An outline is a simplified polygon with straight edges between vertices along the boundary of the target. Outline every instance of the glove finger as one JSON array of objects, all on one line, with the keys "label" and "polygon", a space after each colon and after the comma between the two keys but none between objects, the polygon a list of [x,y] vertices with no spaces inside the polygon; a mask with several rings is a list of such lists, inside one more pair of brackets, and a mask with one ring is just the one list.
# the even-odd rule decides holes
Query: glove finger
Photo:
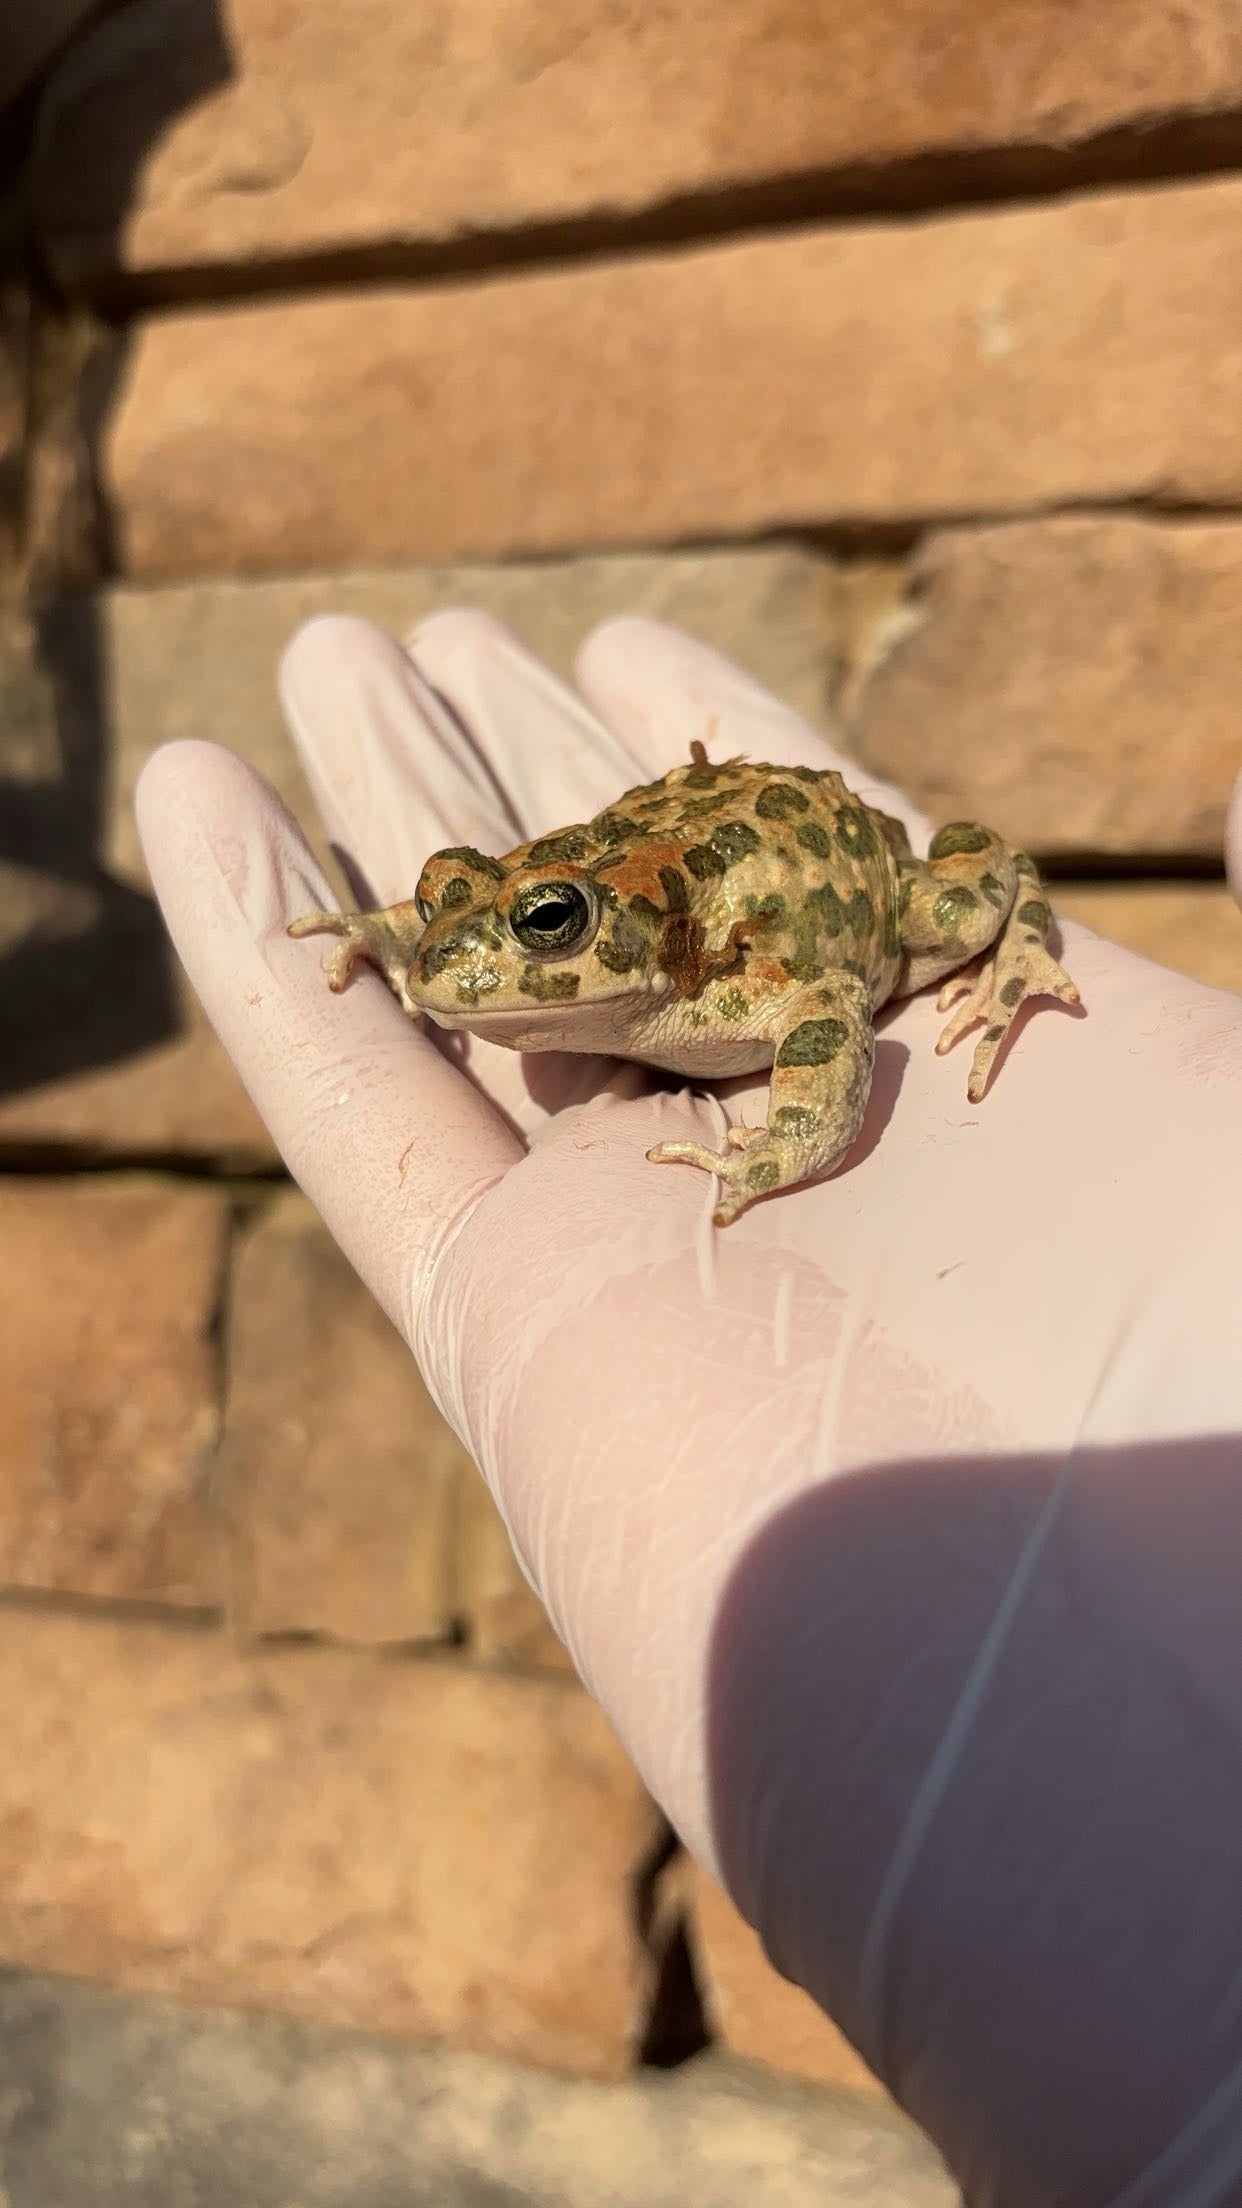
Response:
[{"label": "glove finger", "polygon": [[469,843],[489,852],[503,851],[522,839],[521,823],[483,761],[468,729],[430,688],[395,639],[369,622],[351,617],[328,617],[310,623],[295,635],[282,660],[278,682],[288,724],[328,831],[358,888],[360,903],[385,905],[412,895],[428,854],[447,845]]},{"label": "glove finger", "polygon": [[452,610],[435,614],[419,625],[407,642],[414,666],[467,730],[521,825],[521,838],[547,833],[590,818],[645,776],[645,763],[620,733],[602,721],[498,620],[474,610]]},{"label": "glove finger", "polygon": [[379,978],[361,972],[339,999],[327,992],[317,945],[288,939],[285,925],[294,914],[330,900],[328,887],[296,824],[261,775],[226,751],[202,742],[180,742],[156,751],[141,776],[135,804],[144,851],[169,930],[201,1002],[292,1172],[394,1323],[412,1341],[429,1278],[440,1255],[484,1196],[523,1153],[520,1140],[482,1095],[405,1017]]},{"label": "glove finger", "polygon": [[691,741],[701,741],[715,761],[743,754],[752,760],[838,770],[858,796],[905,821],[917,849],[926,843],[927,823],[900,791],[868,774],[862,766],[720,654],[676,630],[643,616],[607,621],[588,638],[578,657],[577,676],[584,695],[640,763],[645,778],[657,777],[687,758]]},{"label": "glove finger", "polygon": [[[436,849],[466,841],[490,853],[504,852],[528,833],[471,725],[427,680],[393,638],[367,621],[334,616],[310,624],[294,638],[281,665],[280,687],[291,731],[335,847],[360,905],[386,904],[412,895],[427,856]],[[526,1057],[466,1033],[447,1041],[432,1032],[432,1046],[447,1051],[523,1134],[532,1134],[566,1104],[583,1102],[617,1080],[610,1061],[550,1054]]]}]

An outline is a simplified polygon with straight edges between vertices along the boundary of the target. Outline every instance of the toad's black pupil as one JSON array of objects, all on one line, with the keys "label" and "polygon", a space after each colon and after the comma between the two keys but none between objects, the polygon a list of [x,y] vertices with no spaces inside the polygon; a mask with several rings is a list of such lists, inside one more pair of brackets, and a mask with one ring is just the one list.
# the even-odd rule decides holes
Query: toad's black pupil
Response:
[{"label": "toad's black pupil", "polygon": [[548,899],[524,916],[527,927],[536,932],[549,933],[558,933],[578,917],[569,899]]},{"label": "toad's black pupil", "polygon": [[511,914],[511,926],[519,942],[529,949],[544,951],[570,948],[588,927],[591,908],[584,893],[571,883],[534,886],[518,898]]}]

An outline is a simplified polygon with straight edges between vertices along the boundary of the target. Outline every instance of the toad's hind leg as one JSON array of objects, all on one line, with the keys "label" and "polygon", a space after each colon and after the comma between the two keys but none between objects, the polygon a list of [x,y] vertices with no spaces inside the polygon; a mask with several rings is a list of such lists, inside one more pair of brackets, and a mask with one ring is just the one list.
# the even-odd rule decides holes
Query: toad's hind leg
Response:
[{"label": "toad's hind leg", "polygon": [[858,1135],[870,1087],[874,1046],[869,989],[853,974],[838,973],[800,990],[783,1006],[779,1026],[773,1030],[774,1060],[765,1126],[729,1128],[727,1153],[719,1154],[695,1142],[664,1142],[647,1153],[652,1162],[688,1162],[717,1175],[724,1187],[713,1217],[719,1227],[729,1223],[758,1198],[828,1172],[843,1161]]},{"label": "toad's hind leg", "polygon": [[[906,959],[896,993],[905,994],[951,974],[937,1001],[941,1010],[959,1004],[936,1046],[941,1055],[982,1019],[986,1028],[975,1049],[967,1088],[971,1102],[983,1097],[997,1052],[1020,1004],[1029,996],[1049,995],[1071,1005],[1080,1002],[1077,986],[1046,948],[1053,917],[1032,860],[976,824],[958,823],[941,830],[930,846],[928,864],[903,863],[901,940]],[[962,973],[959,969],[990,946],[990,954],[975,974]]]}]

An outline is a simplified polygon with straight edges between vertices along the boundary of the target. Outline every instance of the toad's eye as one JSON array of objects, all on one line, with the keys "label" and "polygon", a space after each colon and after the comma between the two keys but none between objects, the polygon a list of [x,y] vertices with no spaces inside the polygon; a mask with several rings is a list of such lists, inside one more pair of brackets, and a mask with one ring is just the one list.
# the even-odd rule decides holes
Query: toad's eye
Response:
[{"label": "toad's eye", "polygon": [[435,904],[421,893],[416,893],[414,901],[417,913],[424,923],[430,922],[436,910]]},{"label": "toad's eye", "polygon": [[527,886],[516,895],[508,917],[509,928],[521,947],[534,957],[561,957],[583,948],[595,933],[599,919],[598,901],[590,884],[559,881],[545,881]]}]

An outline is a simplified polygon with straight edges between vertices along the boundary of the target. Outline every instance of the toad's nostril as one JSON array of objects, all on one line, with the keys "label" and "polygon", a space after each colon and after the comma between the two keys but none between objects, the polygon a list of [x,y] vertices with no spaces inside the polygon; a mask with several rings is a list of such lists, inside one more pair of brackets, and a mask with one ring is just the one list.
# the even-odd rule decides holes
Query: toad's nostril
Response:
[{"label": "toad's nostril", "polygon": [[458,947],[454,939],[434,946],[422,954],[417,963],[424,982],[431,982],[447,967],[453,963],[458,954]]},{"label": "toad's nostril", "polygon": [[481,919],[473,918],[460,925],[420,954],[418,968],[424,981],[432,981],[447,968],[486,951],[490,933]]}]

